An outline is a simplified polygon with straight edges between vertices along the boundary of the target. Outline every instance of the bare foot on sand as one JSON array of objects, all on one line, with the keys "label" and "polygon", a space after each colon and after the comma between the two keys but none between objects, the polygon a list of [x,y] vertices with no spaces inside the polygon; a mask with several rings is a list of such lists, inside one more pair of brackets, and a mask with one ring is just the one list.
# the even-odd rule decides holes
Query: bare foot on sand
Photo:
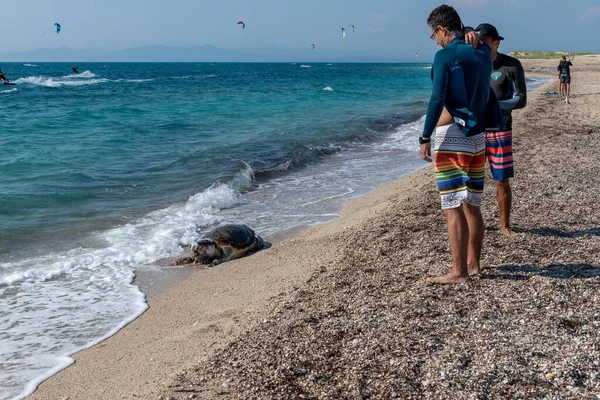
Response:
[{"label": "bare foot on sand", "polygon": [[512,231],[511,231],[510,227],[501,227],[501,230],[505,235],[510,237],[512,235]]},{"label": "bare foot on sand", "polygon": [[450,273],[445,274],[432,277],[426,278],[427,283],[440,284],[455,284],[466,283],[470,280],[468,276],[457,276]]},{"label": "bare foot on sand", "polygon": [[478,266],[469,266],[468,268],[468,272],[469,276],[475,275],[479,275],[481,271],[481,268]]}]

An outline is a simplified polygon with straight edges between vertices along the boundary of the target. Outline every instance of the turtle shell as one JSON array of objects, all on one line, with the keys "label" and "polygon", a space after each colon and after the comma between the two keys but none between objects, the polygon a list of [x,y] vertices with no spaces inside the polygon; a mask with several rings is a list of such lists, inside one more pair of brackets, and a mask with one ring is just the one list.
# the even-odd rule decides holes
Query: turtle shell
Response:
[{"label": "turtle shell", "polygon": [[262,244],[262,239],[256,235],[254,231],[245,225],[224,225],[214,229],[206,234],[205,237],[211,239],[220,246],[229,246],[237,250],[242,250],[258,245],[257,240]]}]

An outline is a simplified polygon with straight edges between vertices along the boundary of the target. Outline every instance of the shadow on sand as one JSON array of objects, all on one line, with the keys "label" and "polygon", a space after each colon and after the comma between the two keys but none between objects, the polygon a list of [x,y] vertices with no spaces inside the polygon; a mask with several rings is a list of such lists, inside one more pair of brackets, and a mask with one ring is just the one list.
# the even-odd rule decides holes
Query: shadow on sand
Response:
[{"label": "shadow on sand", "polygon": [[569,238],[577,238],[585,236],[600,236],[600,228],[595,228],[571,232],[553,228],[512,228],[513,232],[518,233],[528,233],[536,235],[545,236],[551,236]]},{"label": "shadow on sand", "polygon": [[556,264],[542,268],[532,265],[503,265],[486,268],[480,279],[495,279],[518,280],[528,280],[534,276],[538,276],[556,279],[586,279],[600,277],[600,267],[588,264]]}]

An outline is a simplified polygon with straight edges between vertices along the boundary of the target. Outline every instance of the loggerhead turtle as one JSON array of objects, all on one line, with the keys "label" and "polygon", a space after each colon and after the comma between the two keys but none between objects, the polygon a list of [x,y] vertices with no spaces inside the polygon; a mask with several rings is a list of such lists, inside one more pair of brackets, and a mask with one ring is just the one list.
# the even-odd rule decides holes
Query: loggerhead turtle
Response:
[{"label": "loggerhead turtle", "polygon": [[205,264],[210,267],[217,265],[223,262],[229,261],[263,249],[264,245],[263,239],[259,236],[251,229],[245,225],[223,225],[207,233],[206,235],[191,246],[192,256],[179,259],[177,263],[182,264],[191,262]]}]

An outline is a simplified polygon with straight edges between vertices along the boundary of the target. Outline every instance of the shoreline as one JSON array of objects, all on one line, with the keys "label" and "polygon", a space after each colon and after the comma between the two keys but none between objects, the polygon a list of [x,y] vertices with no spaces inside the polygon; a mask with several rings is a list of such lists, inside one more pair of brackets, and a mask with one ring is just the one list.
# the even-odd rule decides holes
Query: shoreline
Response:
[{"label": "shoreline", "polygon": [[[253,344],[252,330],[271,333],[283,324],[277,317],[286,310],[285,305],[291,303],[296,316],[303,314],[297,308],[297,300],[311,290],[311,283],[320,281],[342,268],[340,263],[361,264],[385,263],[393,248],[388,246],[398,240],[411,241],[419,232],[399,233],[391,237],[386,233],[394,230],[383,222],[387,219],[402,225],[411,216],[389,214],[390,207],[402,207],[407,212],[421,212],[403,204],[420,204],[415,197],[415,188],[421,188],[426,197],[436,198],[430,168],[423,168],[396,181],[380,186],[374,191],[346,203],[341,212],[342,218],[305,229],[296,237],[279,242],[266,251],[207,270],[194,271],[165,291],[148,296],[149,310],[108,340],[74,355],[76,363],[43,383],[29,398],[155,398],[166,395],[186,399],[190,392],[176,391],[177,385],[192,382],[195,368],[202,372],[206,365],[215,365],[215,357],[229,355],[236,338]],[[234,387],[244,393],[235,380],[224,380],[226,367],[214,367],[215,373],[222,373],[203,391],[192,392],[202,396],[216,390],[227,392],[224,396],[235,395]],[[422,249],[417,248],[407,252],[429,265],[437,260]],[[537,109],[545,101],[538,91],[529,95],[535,98],[524,111]],[[440,210],[433,208],[426,213],[432,223],[443,224]],[[421,289],[421,270],[407,274],[405,278]],[[375,255],[373,261],[356,251],[364,247],[360,240],[378,240],[365,250],[365,255]],[[494,218],[492,197],[488,191],[484,205],[488,209],[487,218]],[[442,241],[435,245],[435,250],[448,255]],[[575,90],[585,89],[574,86],[574,103],[580,97]],[[574,68],[575,82],[579,80],[579,71]],[[528,176],[526,172],[516,178],[515,182]],[[589,265],[599,264],[593,258]],[[371,247],[379,252],[370,254]],[[239,361],[243,368],[246,359]]]}]

